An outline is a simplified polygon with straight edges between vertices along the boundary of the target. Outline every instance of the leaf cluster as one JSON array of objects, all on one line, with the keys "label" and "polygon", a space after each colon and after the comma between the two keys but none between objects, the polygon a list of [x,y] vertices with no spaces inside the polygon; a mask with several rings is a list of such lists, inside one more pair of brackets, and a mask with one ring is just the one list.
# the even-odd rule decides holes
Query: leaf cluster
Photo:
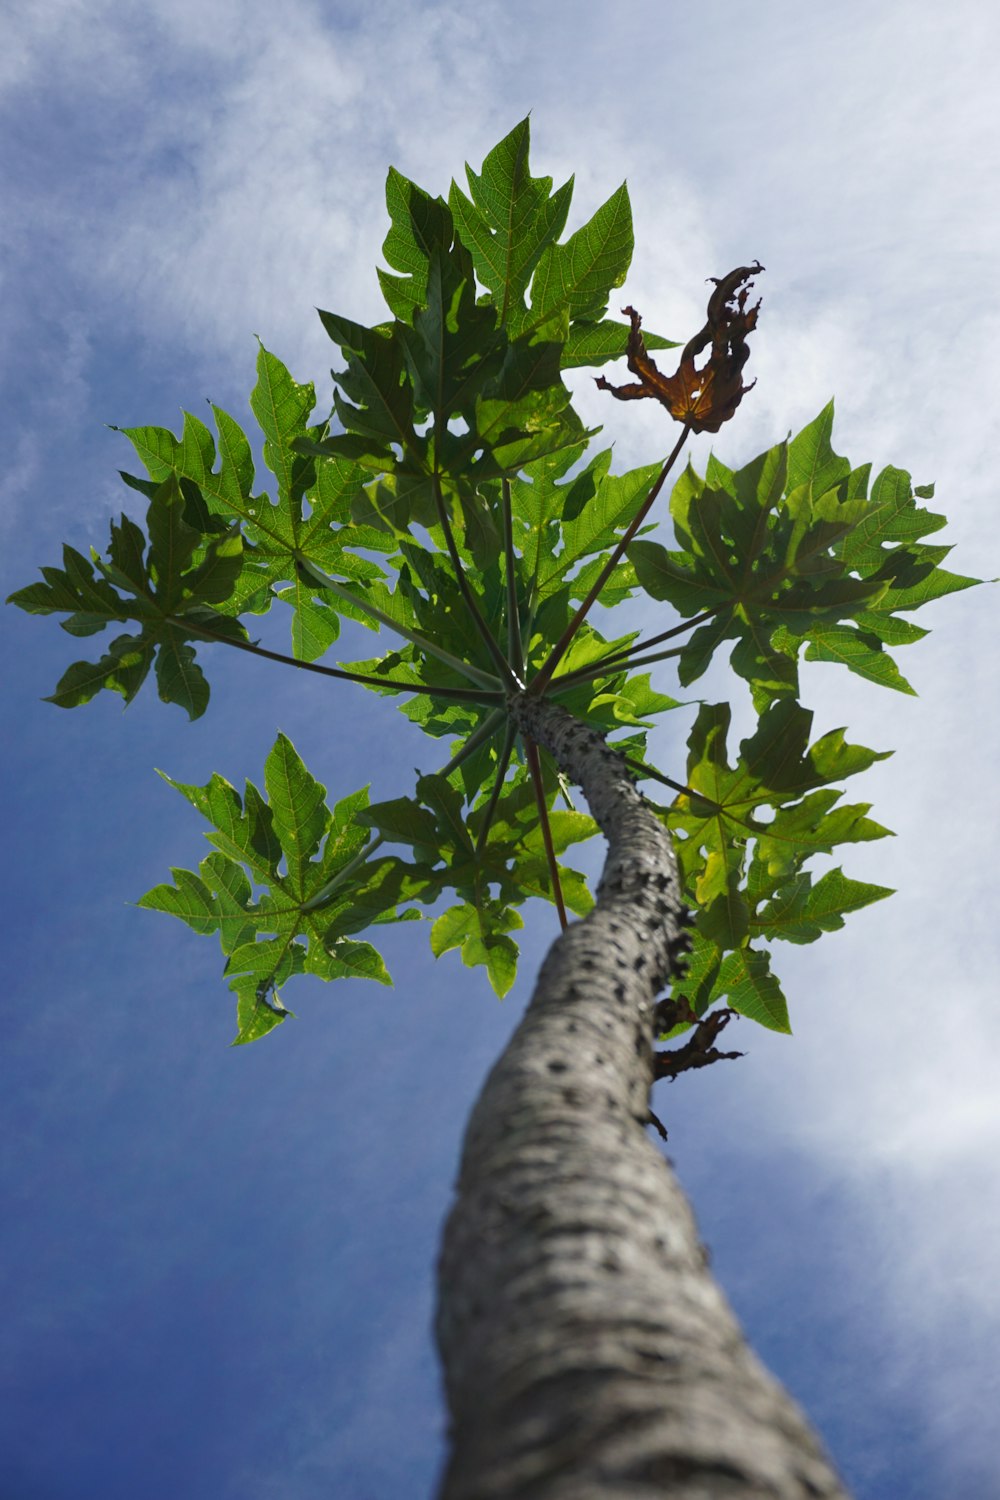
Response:
[{"label": "leaf cluster", "polygon": [[815,880],[805,866],[814,856],[831,855],[839,844],[883,837],[888,831],[867,817],[869,804],[841,805],[832,784],[865,769],[882,755],[844,742],[842,730],[808,746],[811,716],[799,703],[799,660],[837,662],[878,685],[912,693],[888,648],[912,643],[928,633],[906,617],[921,605],[977,582],[940,566],[950,548],[925,542],[946,520],[918,505],[934,488],[914,489],[908,473],[888,466],[869,487],[870,465],[854,468],[831,447],[832,401],[803,431],[734,472],[712,456],[704,478],[689,467],[675,486],[670,504],[676,546],[640,539],[627,552],[645,592],[686,616],[709,615],[675,653],[680,684],[695,682],[724,647],[735,672],[746,681],[759,716],[757,731],[743,742],[735,767],[727,761],[728,706],[703,705],[689,739],[686,785],[667,815],[698,927],[687,973],[677,986],[699,1015],[717,999],[777,1030],[788,1030],[787,1005],[771,969],[768,945],[775,940],[808,942],[843,925],[844,915],[891,893],[882,887],[850,880],[836,867]]},{"label": "leaf cluster", "polygon": [[182,705],[193,719],[204,712],[210,692],[196,659],[194,645],[207,631],[228,640],[246,640],[246,630],[225,611],[243,568],[243,542],[238,529],[210,517],[197,491],[171,474],[150,489],[145,532],[124,514],[112,525],[106,560],[92,549],[90,559],[68,545],[63,548],[63,568],[43,567],[43,580],[13,593],[8,601],[35,614],[63,613],[62,628],[72,635],[85,638],[115,624],[136,623],[139,631],[117,636],[97,662],[77,661],[67,669],[49,700],[61,707],[74,707],[89,701],[103,688],[121,694],[127,704],[135,697],[154,663],[160,699]]},{"label": "leaf cluster", "polygon": [[696,913],[694,940],[687,971],[675,984],[675,997],[683,995],[699,1016],[718,999],[773,1030],[790,1030],[786,1002],[770,966],[768,944],[777,939],[804,944],[843,926],[844,915],[891,894],[886,888],[849,879],[836,867],[815,880],[805,865],[816,856],[831,855],[839,845],[880,839],[890,832],[869,817],[870,803],[843,804],[835,784],[864,770],[887,754],[846,743],[843,730],[832,731],[810,745],[812,714],[788,697],[774,700],[761,716],[755,732],[741,742],[739,756],[731,766],[727,742],[732,714],[727,704],[702,705],[690,734],[687,767],[688,786],[664,815],[672,833],[686,893]]},{"label": "leaf cluster", "polygon": [[[594,833],[593,821],[573,807],[558,768],[521,741],[508,712],[512,694],[543,692],[609,737],[636,769],[676,788],[667,818],[698,925],[690,964],[677,989],[699,1014],[720,1000],[773,1028],[788,1029],[787,1007],[769,963],[773,941],[809,942],[886,891],[810,865],[845,844],[885,836],[864,803],[842,804],[838,783],[880,757],[833,734],[810,744],[811,717],[798,701],[800,660],[839,661],[876,683],[910,692],[889,651],[927,633],[907,618],[917,606],[973,582],[940,566],[947,550],[924,540],[943,525],[900,469],[853,468],[831,448],[832,405],[798,436],[733,472],[713,456],[703,477],[688,468],[671,495],[672,548],[647,536],[642,524],[673,459],[613,474],[611,449],[594,449],[564,379],[566,371],[637,355],[638,326],[607,317],[610,295],[625,282],[634,242],[625,185],[566,236],[573,185],[531,175],[526,120],[441,199],[391,170],[385,192],[390,221],[379,278],[388,316],[370,328],[332,311],[319,314],[339,358],[327,407],[262,344],[250,404],[255,430],[213,405],[214,428],[187,412],[179,435],[159,426],[123,428],[145,473],[122,478],[146,502],[145,527],[123,514],[104,556],[73,551],[11,600],[32,613],[58,613],[77,637],[133,621],[97,661],[72,665],[51,700],[72,708],[108,688],[131,702],[153,664],[160,696],[200,715],[210,695],[195,649],[234,646],[389,695],[431,737],[448,741],[449,759],[406,795],[370,804],[364,789],[333,803],[281,734],[265,762],[263,791],[248,782],[242,796],[218,774],[201,787],[170,782],[208,821],[212,854],[141,899],[220,939],[238,1010],[238,1043],[261,1037],[287,1016],[280,988],[295,974],[389,980],[382,958],[361,932],[428,913],[433,953],[460,952],[503,996],[514,981],[522,904],[532,895],[581,916],[592,903],[582,875],[561,861],[568,847]],[[678,702],[647,669],[672,660],[683,689],[724,649],[752,695],[758,727],[731,752],[727,707],[701,705],[691,732],[684,782],[648,766],[647,730]],[[670,607],[665,628],[643,638],[635,627],[609,638],[586,617],[592,601],[618,607],[641,592]],[[758,311],[724,301],[743,268],[718,283],[713,304],[725,314],[728,415]],[[368,628],[379,643],[369,658],[326,664],[345,621]],[[254,636],[276,604],[290,610],[291,656],[263,647]],[[643,332],[641,354],[672,348],[670,340]]]},{"label": "leaf cluster", "polygon": [[887,648],[910,644],[928,633],[905,616],[927,602],[977,582],[940,566],[951,548],[927,543],[925,537],[945,526],[945,517],[919,507],[916,500],[933,496],[933,486],[914,489],[906,471],[887,466],[869,488],[870,464],[854,468],[831,448],[832,402],[798,436],[767,451],[738,471],[731,471],[713,455],[704,478],[689,468],[675,487],[670,506],[677,546],[671,550],[652,540],[632,543],[628,556],[645,591],[685,615],[711,610],[712,619],[693,634],[678,656],[678,675],[684,686],[699,678],[724,642],[735,641],[729,662],[750,686],[755,706],[762,711],[774,698],[799,696],[798,660],[838,662],[876,684],[913,693]]},{"label": "leaf cluster", "polygon": [[215,849],[194,871],[173,869],[174,885],[160,884],[141,898],[139,905],[174,915],[202,934],[219,933],[229,985],[237,997],[238,1045],[261,1037],[288,1015],[278,991],[290,976],[307,972],[325,980],[354,976],[391,983],[383,961],[371,943],[355,941],[352,934],[387,921],[404,919],[412,909],[398,910],[414,893],[395,859],[366,860],[363,856],[369,835],[361,819],[369,798],[363,789],[328,807],[325,788],[311,776],[289,740],[280,733],[264,764],[264,794],[248,780],[242,797],[228,781],[216,774],[202,787],[165,779],[213,825],[207,836]]}]

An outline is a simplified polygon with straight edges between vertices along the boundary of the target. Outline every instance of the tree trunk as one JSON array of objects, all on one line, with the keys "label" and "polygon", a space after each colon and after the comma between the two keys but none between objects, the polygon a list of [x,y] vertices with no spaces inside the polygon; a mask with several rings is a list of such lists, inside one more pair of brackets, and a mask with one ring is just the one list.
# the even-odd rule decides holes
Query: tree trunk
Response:
[{"label": "tree trunk", "polygon": [[726,1300],[710,1275],[692,1214],[668,1165],[647,1134],[656,996],[687,943],[671,839],[603,738],[552,703],[521,697],[512,707],[520,729],[545,746],[583,793],[610,846],[594,910],[557,940],[546,958],[525,1016],[489,1077],[472,1114],[439,1264],[437,1332],[451,1417],[451,1454],[441,1486],[440,1500],[706,1500],[711,1497],[843,1498],[846,1493],[802,1414],[748,1348]]}]

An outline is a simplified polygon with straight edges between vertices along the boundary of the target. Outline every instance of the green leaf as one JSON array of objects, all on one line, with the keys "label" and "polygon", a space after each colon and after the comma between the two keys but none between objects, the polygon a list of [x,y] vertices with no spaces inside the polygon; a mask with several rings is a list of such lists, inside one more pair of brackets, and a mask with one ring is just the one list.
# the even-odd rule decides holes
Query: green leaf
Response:
[{"label": "green leaf", "polygon": [[795,868],[805,855],[830,852],[835,845],[851,842],[864,842],[889,836],[889,830],[868,817],[870,804],[845,804],[837,807],[842,793],[836,790],[822,789],[805,795],[798,801],[778,806],[769,822],[754,821],[756,838],[755,869],[751,871],[751,885],[755,877],[769,889],[771,878],[780,878]]},{"label": "green leaf", "polygon": [[[263,436],[264,459],[278,482],[277,500],[252,493],[254,472],[249,441],[235,420],[220,408],[212,406],[218,430],[218,446],[206,426],[188,412],[180,440],[166,430],[152,427],[124,429],[154,480],[161,482],[173,476],[186,488],[182,519],[190,525],[192,507],[205,513],[200,522],[207,529],[218,516],[239,521],[252,551],[246,560],[249,571],[245,587],[241,587],[239,569],[221,570],[217,561],[210,595],[206,578],[201,595],[232,614],[248,608],[261,613],[271,605],[277,583],[288,583],[276,596],[293,606],[292,641],[296,656],[313,661],[335,640],[339,627],[331,622],[329,597],[317,605],[315,589],[301,583],[299,564],[306,559],[332,575],[364,580],[381,577],[381,569],[369,559],[356,556],[355,548],[383,548],[383,541],[369,528],[356,526],[351,515],[368,477],[366,469],[340,453],[326,454],[308,420],[316,400],[313,385],[296,383],[283,363],[262,345],[258,351],[256,384],[250,402]],[[238,552],[241,540],[233,537]]]},{"label": "green leaf", "polygon": [[212,853],[201,863],[199,876],[184,869],[172,869],[175,885],[159,885],[142,897],[138,904],[148,909],[161,910],[180,919],[200,934],[208,935],[218,930],[224,953],[231,953],[253,938],[253,924],[246,914],[251,898],[251,888],[242,869],[220,853]]},{"label": "green leaf", "polygon": [[732,590],[697,573],[690,566],[687,555],[683,552],[671,552],[658,543],[638,539],[628,547],[628,558],[633,565],[640,584],[653,599],[668,600],[680,614],[689,616],[727,602]]},{"label": "green leaf", "polygon": [[769,939],[780,938],[800,944],[815,941],[824,933],[843,928],[845,915],[892,894],[891,889],[849,879],[838,868],[827,872],[814,886],[809,875],[804,873],[787,882],[770,901],[763,905],[752,920],[753,931]]},{"label": "green leaf", "polygon": [[815,626],[809,631],[806,659],[816,661],[839,662],[858,675],[879,685],[912,695],[915,691],[902,675],[892,658],[884,650],[881,641],[875,636],[846,625]]},{"label": "green leaf", "polygon": [[[422,451],[414,427],[415,415],[412,385],[405,375],[404,347],[397,333],[404,325],[395,323],[390,330],[366,328],[338,315],[321,310],[319,315],[327,333],[341,348],[347,359],[347,369],[333,374],[340,391],[335,395],[336,412],[347,433],[363,438],[370,446],[369,451],[385,471],[393,468],[392,444],[399,445],[405,456]],[[338,441],[332,439],[330,452]]]},{"label": "green leaf", "polygon": [[309,773],[288,738],[280,733],[265,763],[264,775],[274,831],[284,853],[287,865],[287,878],[300,895],[304,893],[306,874],[331,819],[325,804],[325,790]]},{"label": "green leaf", "polygon": [[452,242],[453,228],[451,213],[441,199],[430,196],[394,168],[390,168],[386,185],[386,202],[392,224],[382,248],[387,263],[401,276],[378,270],[378,277],[386,302],[395,317],[406,323],[412,323],[416,311],[426,306],[428,271],[431,256],[436,249],[448,248]]},{"label": "green leaf", "polygon": [[791,1032],[786,1001],[777,979],[770,971],[769,954],[745,946],[723,958],[711,998],[725,1000],[733,1009],[771,1030],[787,1034]]},{"label": "green leaf", "polygon": [[516,977],[518,946],[507,934],[522,927],[523,923],[517,911],[498,902],[486,901],[474,906],[466,903],[451,908],[435,921],[432,929],[431,946],[436,958],[456,947],[460,948],[463,961],[467,966],[484,965],[495,993],[502,999],[512,986]]},{"label": "green leaf", "polygon": [[867,574],[880,569],[887,560],[887,550],[895,544],[912,545],[945,525],[945,518],[917,507],[911,489],[909,475],[890,466],[881,472],[874,484],[870,504],[862,518],[840,545],[838,549],[844,561]]},{"label": "green leaf", "polygon": [[699,933],[713,942],[722,951],[740,947],[749,929],[749,907],[741,886],[742,864],[742,849],[736,841],[728,841],[719,848],[709,849],[694,888],[699,907],[697,919]]},{"label": "green leaf", "polygon": [[640,467],[618,477],[606,473],[611,454],[599,455],[595,463],[604,469],[595,490],[573,519],[564,520],[562,527],[562,548],[548,573],[543,570],[538,587],[538,596],[543,599],[552,592],[582,558],[614,546],[645,500],[660,470],[659,464]]},{"label": "green leaf", "polygon": [[[674,485],[665,545],[640,532],[606,580],[601,576],[657,479],[656,464],[613,475],[611,450],[588,454],[588,433],[573,408],[564,372],[626,356],[632,330],[607,309],[630,264],[634,230],[624,185],[562,244],[573,185],[531,175],[529,121],[522,120],[443,202],[392,169],[385,188],[390,221],[379,278],[391,317],[371,328],[328,311],[320,319],[343,355],[329,415],[315,412],[315,391],[261,345],[251,402],[255,431],[213,405],[214,427],[186,412],[180,436],[153,425],[126,430],[147,474],[124,482],[146,500],[146,529],[125,515],[113,525],[105,557],[74,552],[11,600],[31,613],[55,613],[75,639],[115,626],[92,660],[72,663],[52,698],[68,708],[108,689],[130,702],[151,672],[162,697],[199,716],[210,692],[195,653],[205,639],[249,643],[238,617],[287,602],[297,660],[314,664],[339,640],[342,616],[398,638],[361,669],[425,734],[446,740],[451,757],[442,773],[418,776],[414,794],[369,804],[363,790],[333,804],[282,733],[265,761],[262,791],[249,781],[241,794],[219,775],[200,786],[171,783],[208,820],[211,851],[195,870],[177,869],[141,901],[219,939],[237,1004],[238,1045],[273,1031],[289,1014],[280,991],[297,974],[390,980],[368,930],[437,905],[431,947],[485,968],[498,995],[514,983],[520,903],[532,895],[552,902],[556,884],[578,916],[593,905],[583,874],[557,862],[596,830],[545,753],[540,774],[556,858],[550,866],[531,779],[498,687],[506,677],[493,643],[506,643],[519,677],[537,672],[600,577],[602,606],[622,602],[639,588],[687,620],[706,615],[674,652],[680,683],[695,682],[724,648],[757,709],[757,726],[730,752],[728,707],[702,703],[690,735],[686,789],[661,814],[674,838],[685,898],[698,909],[689,964],[674,986],[700,1014],[723,999],[774,1030],[788,1030],[787,1011],[767,944],[811,941],[888,892],[810,863],[887,834],[864,803],[846,804],[840,783],[882,757],[835,731],[811,742],[812,718],[797,702],[800,660],[838,661],[876,683],[912,692],[889,653],[927,633],[908,618],[918,607],[976,582],[944,567],[950,549],[933,541],[944,519],[924,507],[934,493],[900,469],[853,466],[832,448],[833,403],[800,433],[734,470],[712,454],[702,476],[689,466]],[[571,713],[647,765],[645,729],[677,701],[628,668],[638,629],[606,640],[592,623],[575,624],[551,690]],[[254,494],[256,451],[274,480],[270,494]],[[441,695],[472,680],[484,701]],[[649,350],[673,347],[666,338],[645,334]]]},{"label": "green leaf", "polygon": [[213,404],[211,409],[216,422],[219,437],[218,448],[220,462],[221,496],[224,505],[237,514],[241,514],[241,502],[251,496],[255,474],[250,444],[245,434],[232,417],[221,408]]},{"label": "green leaf", "polygon": [[511,476],[527,465],[545,457],[573,451],[587,435],[570,402],[569,393],[561,381],[560,345],[554,342],[522,343],[509,346],[497,375],[485,385],[475,404],[470,436],[456,445],[454,462],[462,462],[475,449],[486,449],[471,470],[477,480]]},{"label": "green leaf", "polygon": [[[426,305],[414,312],[413,328],[395,324],[395,334],[405,353],[416,407],[433,415],[435,444],[440,465],[452,465],[468,443],[452,437],[446,426],[453,413],[467,414],[492,380],[510,352],[504,337],[496,331],[493,310],[477,304],[471,260],[460,246],[450,256],[435,248],[430,257],[425,293]],[[548,383],[558,379],[557,364]]]},{"label": "green leaf", "polygon": [[307,580],[300,577],[293,586],[277,591],[276,597],[292,605],[294,610],[292,625],[293,656],[307,662],[313,662],[324,656],[340,633],[340,616],[332,606],[337,602],[334,596],[309,587]]},{"label": "green leaf", "polygon": [[41,571],[45,582],[32,584],[11,594],[7,601],[30,613],[41,614],[64,612],[98,623],[98,627],[113,620],[122,622],[128,618],[122,599],[103,578],[95,577],[92,564],[72,547],[63,546],[63,568],[43,567]]},{"label": "green leaf", "polygon": [[[599,366],[626,356],[631,327],[627,324],[604,319],[597,321],[579,320],[571,324],[568,337],[563,349],[561,362],[564,369],[585,366]],[[677,342],[643,330],[643,339],[648,351],[663,350],[678,347]]]},{"label": "green leaf", "polygon": [[373,923],[405,919],[399,903],[432,898],[435,884],[415,867],[404,870],[395,860],[366,861],[363,852],[370,834],[361,821],[367,806],[367,792],[357,791],[330,808],[323,787],[312,777],[287,737],[280,733],[265,763],[266,798],[248,781],[243,798],[217,774],[204,787],[168,781],[210,822],[208,837],[216,851],[200,864],[199,872],[173,870],[175,885],[159,885],[143,897],[138,905],[172,914],[203,934],[218,931],[227,960],[226,973],[238,1000],[238,1044],[263,1036],[288,1014],[280,998],[280,988],[293,975],[308,972],[325,979],[354,977],[392,983],[379,954],[369,943],[354,941],[350,934]]},{"label": "green leaf", "polygon": [[185,708],[191,720],[201,717],[207,707],[209,699],[209,687],[202,671],[195,661],[195,652],[192,645],[179,631],[165,631],[156,657],[156,673],[159,696],[164,703],[176,703]]},{"label": "green leaf", "polygon": [[528,164],[530,137],[529,119],[521,121],[486,157],[479,175],[466,165],[470,198],[453,183],[448,197],[459,235],[472,253],[478,280],[488,288],[501,325],[510,324],[515,336],[524,322],[524,297],[533,272],[547,246],[557,239],[565,224],[573,188],[572,178],[553,194],[551,177],[531,178]]},{"label": "green leaf", "polygon": [[693,636],[680,655],[677,671],[685,686],[704,672],[722,642],[734,640],[730,664],[748,683],[758,711],[778,697],[794,697],[798,691],[798,659],[804,646],[806,660],[838,661],[873,681],[906,692],[912,691],[885,648],[919,639],[920,630],[895,615],[976,581],[946,572],[938,566],[947,549],[929,548],[919,540],[942,520],[916,508],[908,474],[898,470],[883,470],[867,497],[868,467],[855,470],[831,448],[832,403],[795,439],[766,452],[736,473],[712,457],[704,480],[689,467],[675,485],[670,505],[678,547],[674,550],[640,539],[627,550],[638,581],[653,598],[667,601],[684,617],[713,609],[718,617]]},{"label": "green leaf", "polygon": [[267,989],[261,990],[255,982],[256,975],[252,972],[246,975],[236,976],[231,982],[231,987],[237,995],[237,1018],[238,1030],[232,1046],[244,1045],[262,1038],[294,1013],[286,1009],[281,1002],[269,997]]},{"label": "green leaf", "polygon": [[241,538],[231,530],[207,535],[188,522],[189,500],[175,475],[170,475],[152,491],[147,512],[148,550],[141,529],[126,516],[112,524],[107,562],[94,553],[91,561],[69,548],[64,549],[64,568],[43,568],[44,581],[12,594],[9,601],[33,613],[66,612],[71,635],[91,635],[113,623],[137,621],[140,632],[116,637],[97,662],[76,662],[66,670],[50,700],[60,707],[74,707],[89,701],[102,689],[119,693],[129,704],[154,665],[160,699],[182,705],[193,720],[204,712],[209,698],[208,684],[195,660],[195,646],[204,640],[203,632],[245,641],[244,628],[211,607],[229,594],[244,565]]},{"label": "green leaf", "polygon": [[[696,930],[692,934],[692,947],[682,972],[674,981],[672,993],[674,999],[685,998],[697,1015],[701,1016],[713,1001],[713,991],[721,967],[722,952],[716,942]],[[688,1028],[683,1027],[676,1028],[678,1032]]]},{"label": "green leaf", "polygon": [[834,404],[832,399],[813,421],[788,446],[788,485],[792,489],[805,484],[812,496],[819,497],[833,489],[850,474],[850,465],[847,460],[834,453],[830,443],[834,417]]},{"label": "green leaf", "polygon": [[532,318],[540,324],[562,311],[567,311],[571,320],[599,321],[605,312],[611,290],[623,285],[630,264],[634,244],[631,210],[626,184],[622,185],[565,244],[548,246],[541,257],[531,285]]},{"label": "green leaf", "polygon": [[120,693],[127,704],[131,702],[148,673],[152,658],[151,653],[145,650],[142,636],[121,636],[112,641],[109,651],[95,663],[77,662],[71,665],[60,679],[55,692],[46,699],[60,707],[69,708],[88,703],[102,688]]},{"label": "green leaf", "polygon": [[443,775],[426,775],[418,777],[417,788],[420,799],[436,814],[439,841],[459,849],[472,847],[462,811],[462,796]]},{"label": "green leaf", "polygon": [[253,478],[253,466],[247,439],[233,419],[213,407],[220,432],[219,466],[216,470],[216,447],[210,431],[199,418],[186,411],[180,440],[166,429],[152,426],[116,429],[129,438],[155,486],[172,476],[189,481],[210,512],[229,517],[244,514]]},{"label": "green leaf", "polygon": [[840,729],[809,743],[812,715],[791,699],[773,702],[761,715],[756,731],[741,742],[739,760],[731,767],[726,746],[731,712],[726,704],[702,705],[690,735],[686,782],[692,791],[679,794],[664,816],[673,835],[685,897],[698,911],[692,966],[675,982],[675,994],[688,995],[700,1015],[708,1004],[727,995],[731,1005],[774,1029],[788,1029],[784,1001],[765,952],[748,946],[761,937],[807,941],[819,931],[842,925],[841,915],[887,893],[880,888],[850,881],[839,872],[822,877],[814,889],[801,867],[814,854],[828,854],[838,845],[885,837],[888,831],[867,817],[868,804],[840,805],[842,792],[829,785],[865,769],[882,756],[864,747],[848,745]]},{"label": "green leaf", "polygon": [[560,542],[560,520],[573,520],[593,495],[610,464],[610,449],[592,458],[583,470],[564,483],[559,482],[567,471],[584,453],[583,444],[529,462],[511,484],[511,498],[514,533],[522,560],[523,580],[533,598],[537,591],[543,565],[558,574],[561,570],[551,568]]},{"label": "green leaf", "polygon": [[[553,809],[549,811],[549,827],[554,851],[559,855],[574,843],[589,840],[598,833],[598,826],[592,817],[587,814],[574,810]],[[541,828],[536,822],[523,838],[523,848],[527,851],[540,855],[544,852],[544,840]]]},{"label": "green leaf", "polygon": [[395,843],[406,843],[416,848],[431,851],[435,848],[438,834],[437,820],[431,811],[412,798],[402,797],[370,805],[358,814],[359,821],[375,829],[386,839]]},{"label": "green leaf", "polygon": [[293,517],[301,519],[301,500],[312,474],[312,464],[294,449],[293,444],[306,430],[306,420],[315,405],[315,388],[311,382],[301,385],[295,382],[284,365],[261,344],[257,364],[257,381],[250,398],[251,407],[264,435],[264,460],[278,482],[279,495],[286,500]]}]

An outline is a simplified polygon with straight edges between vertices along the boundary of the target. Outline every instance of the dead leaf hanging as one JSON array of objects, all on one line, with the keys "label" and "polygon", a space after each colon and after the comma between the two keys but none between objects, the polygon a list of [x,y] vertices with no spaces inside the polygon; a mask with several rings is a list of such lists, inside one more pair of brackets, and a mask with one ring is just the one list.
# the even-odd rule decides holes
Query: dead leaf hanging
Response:
[{"label": "dead leaf hanging", "polygon": [[[677,421],[685,424],[694,432],[717,432],[735,411],[743,395],[753,387],[742,385],[742,372],[750,353],[746,337],[756,326],[760,300],[746,308],[752,277],[765,269],[756,261],[752,266],[736,268],[723,278],[710,278],[716,286],[708,302],[706,325],[684,347],[676,374],[664,376],[646,350],[641,331],[641,317],[632,306],[622,310],[630,318],[631,330],[627,347],[628,370],[639,377],[639,383],[616,387],[602,376],[596,380],[597,385],[622,401],[652,397],[660,401]],[[696,368],[695,358],[711,345],[711,353],[701,369]]]}]

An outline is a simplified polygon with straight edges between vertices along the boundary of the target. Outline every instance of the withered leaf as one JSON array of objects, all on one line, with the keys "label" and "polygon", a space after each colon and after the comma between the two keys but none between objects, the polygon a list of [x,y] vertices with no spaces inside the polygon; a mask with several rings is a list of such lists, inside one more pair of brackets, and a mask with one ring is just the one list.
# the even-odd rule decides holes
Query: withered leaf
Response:
[{"label": "withered leaf", "polygon": [[[652,397],[662,402],[674,419],[685,424],[694,432],[717,432],[735,411],[742,397],[756,382],[744,387],[741,375],[750,353],[746,338],[756,326],[760,299],[751,308],[746,306],[752,277],[765,269],[757,262],[750,266],[736,268],[723,278],[709,278],[716,285],[708,303],[706,324],[684,347],[677,372],[669,376],[662,374],[646,350],[639,313],[630,306],[623,309],[632,324],[627,349],[627,366],[640,382],[616,387],[603,376],[596,379],[597,386],[623,401]],[[701,369],[696,368],[695,358],[710,346],[711,352]]]}]

